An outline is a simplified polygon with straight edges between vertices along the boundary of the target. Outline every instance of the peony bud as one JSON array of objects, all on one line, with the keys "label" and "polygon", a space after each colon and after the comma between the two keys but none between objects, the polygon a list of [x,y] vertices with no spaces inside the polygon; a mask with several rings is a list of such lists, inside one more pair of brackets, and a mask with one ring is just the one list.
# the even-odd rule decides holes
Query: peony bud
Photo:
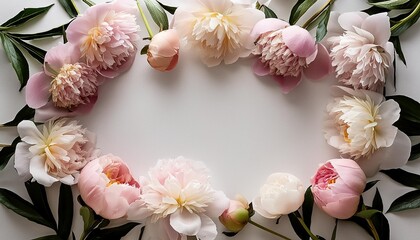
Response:
[{"label": "peony bud", "polygon": [[248,223],[249,217],[249,210],[248,212],[249,205],[245,198],[241,196],[237,196],[235,200],[230,200],[230,204],[228,210],[227,208],[219,218],[220,222],[230,231],[234,232],[238,232]]},{"label": "peony bud", "polygon": [[176,65],[178,61],[178,57],[180,45],[179,37],[175,29],[170,29],[161,32],[155,35],[152,39],[147,52],[147,56],[148,56],[147,60],[152,67],[157,70],[162,71],[169,71],[173,69]]},{"label": "peony bud", "polygon": [[320,167],[315,175],[311,180],[312,187],[311,188],[316,205],[331,216],[340,219],[345,219],[349,218],[356,213],[358,205],[360,200],[360,196],[365,188],[366,181],[366,177],[363,171],[355,161],[350,159],[333,159],[328,161]]}]

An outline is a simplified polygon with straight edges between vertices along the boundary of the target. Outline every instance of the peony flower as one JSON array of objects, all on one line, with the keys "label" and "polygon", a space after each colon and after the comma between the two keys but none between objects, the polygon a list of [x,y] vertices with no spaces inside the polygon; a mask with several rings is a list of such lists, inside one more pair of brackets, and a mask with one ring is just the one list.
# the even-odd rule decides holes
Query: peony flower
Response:
[{"label": "peony flower", "polygon": [[388,169],[401,167],[406,163],[409,157],[411,148],[411,142],[407,135],[397,129],[393,124],[399,119],[400,107],[394,100],[387,100],[380,94],[375,92],[364,90],[354,90],[344,87],[333,87],[333,94],[335,98],[327,107],[329,118],[326,130],[325,137],[330,145],[338,149],[344,157],[351,158],[357,161],[368,177],[372,176],[380,169]]},{"label": "peony flower", "polygon": [[248,212],[249,205],[246,199],[242,196],[238,195],[235,200],[230,200],[230,204],[228,210],[227,208],[219,218],[220,222],[230,231],[234,232],[238,232],[243,229],[243,227],[247,224],[250,217],[249,214],[249,210]]},{"label": "peony flower", "polygon": [[260,20],[264,18],[264,14],[260,11],[251,7],[239,4],[234,4],[229,0],[187,0],[175,10],[173,26],[185,41],[187,46],[198,52],[203,62],[208,66],[218,66],[222,61],[226,64],[231,64],[237,61],[239,57],[247,57],[251,52],[254,46],[249,36],[252,27]]},{"label": "peony flower", "polygon": [[96,71],[80,61],[80,54],[72,44],[68,44],[59,45],[50,49],[45,56],[44,71],[33,75],[29,79],[26,88],[26,101],[29,107],[36,109],[35,116],[35,121],[45,121],[54,117],[73,116],[89,112],[92,108],[97,98],[97,90],[103,79],[97,75]]},{"label": "peony flower", "polygon": [[366,183],[366,177],[362,170],[357,163],[350,159],[333,159],[328,161],[319,168],[316,173],[311,179],[311,190],[313,194],[316,205],[332,217],[340,219],[348,219],[356,213],[360,199],[360,196],[364,190]]},{"label": "peony flower", "polygon": [[322,44],[316,44],[314,39],[308,31],[296,25],[291,26],[286,22],[282,20],[271,18],[260,20],[254,27],[251,34],[256,46],[254,54],[259,56],[253,67],[255,74],[259,76],[271,75],[279,83],[281,88],[284,93],[288,93],[292,90],[299,84],[303,74],[309,78],[317,80],[323,77],[329,73],[331,69],[331,65],[327,50]]},{"label": "peony flower", "polygon": [[148,56],[147,60],[152,67],[157,70],[162,71],[169,71],[173,69],[176,65],[178,61],[179,47],[180,43],[178,35],[176,31],[172,29],[170,29],[161,32],[155,35],[152,39],[147,52],[147,56]]},{"label": "peony flower", "polygon": [[67,119],[62,119],[58,120],[51,120],[42,125],[42,131],[40,131],[32,121],[24,120],[18,124],[17,129],[22,142],[17,144],[15,154],[15,167],[19,175],[23,176],[26,180],[31,179],[47,187],[58,181],[68,185],[72,185],[77,183],[80,171],[97,154],[94,148],[95,142],[94,136],[75,121],[71,121]]},{"label": "peony flower", "polygon": [[88,163],[82,171],[80,177],[78,185],[81,197],[85,203],[93,209],[95,213],[107,219],[117,219],[126,216],[129,205],[140,197],[140,186],[138,182],[134,180],[127,165],[118,157],[111,154],[108,154],[100,157]]},{"label": "peony flower", "polygon": [[260,194],[253,200],[253,204],[254,210],[264,217],[267,218],[272,219],[280,217],[281,215],[285,215],[295,211],[301,206],[304,200],[304,196],[305,190],[301,181],[296,177],[288,173],[274,173],[269,176],[264,184],[260,189]]},{"label": "peony flower", "polygon": [[125,0],[116,0],[110,3],[101,3],[87,9],[85,13],[71,22],[66,31],[68,41],[77,47],[88,65],[97,69],[104,77],[112,78],[129,69],[131,66],[137,53],[137,43],[140,38],[139,33],[140,28],[137,24],[135,14],[137,10],[136,8],[135,1]]},{"label": "peony flower", "polygon": [[366,89],[374,91],[381,91],[384,86],[386,74],[392,66],[394,50],[393,44],[388,41],[391,35],[390,28],[390,20],[386,13],[375,14],[370,16],[366,13],[362,12],[350,12],[345,14],[332,13],[328,27],[329,34],[332,35],[327,40],[330,45],[330,55],[332,59],[332,64],[335,69],[337,79],[347,85],[359,89]]},{"label": "peony flower", "polygon": [[214,190],[210,185],[209,180],[208,170],[202,163],[186,159],[182,157],[174,159],[159,160],[156,166],[149,170],[149,179],[142,187],[142,192],[141,199],[131,204],[128,214],[128,220],[143,220],[148,216],[153,223],[160,222],[165,230],[169,239],[176,240],[182,237],[195,235],[200,239],[206,240],[215,239],[217,234],[216,226],[212,219],[220,216],[229,205],[229,199],[225,196],[223,192]]}]

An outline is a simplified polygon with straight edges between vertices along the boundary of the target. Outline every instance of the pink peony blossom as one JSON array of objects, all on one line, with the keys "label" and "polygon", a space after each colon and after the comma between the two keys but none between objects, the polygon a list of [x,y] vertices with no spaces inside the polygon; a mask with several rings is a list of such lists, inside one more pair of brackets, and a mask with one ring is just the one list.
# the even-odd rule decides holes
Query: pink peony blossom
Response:
[{"label": "pink peony blossom", "polygon": [[16,147],[15,156],[15,167],[19,175],[23,176],[27,180],[31,178],[44,186],[50,186],[55,182],[59,181],[65,184],[70,185],[77,183],[80,170],[92,159],[96,157],[97,152],[94,147],[95,143],[94,135],[85,129],[75,121],[71,121],[67,119],[62,119],[58,120],[51,120],[45,123],[42,127],[41,132],[32,121],[24,120],[18,124],[17,129],[22,140]]},{"label": "pink peony blossom", "polygon": [[332,59],[332,64],[335,69],[336,76],[339,81],[349,86],[360,89],[365,89],[375,91],[382,91],[385,83],[386,74],[392,67],[394,48],[392,43],[388,41],[391,35],[390,28],[390,20],[386,13],[375,14],[370,16],[366,13],[362,12],[352,12],[340,14],[333,12],[331,15],[328,27],[330,37],[326,40],[330,46],[330,55]]},{"label": "pink peony blossom", "polygon": [[238,232],[243,229],[248,222],[250,217],[248,207],[249,209],[249,204],[245,198],[241,196],[237,196],[235,200],[230,200],[230,204],[228,210],[227,208],[219,218],[220,222],[230,231],[234,232]]},{"label": "pink peony blossom", "polygon": [[295,25],[291,26],[286,22],[278,19],[268,18],[260,21],[255,25],[250,35],[254,40],[256,47],[254,54],[259,56],[253,67],[255,74],[259,76],[271,75],[280,85],[283,92],[287,93],[294,89],[300,82],[304,73],[308,78],[317,80],[323,77],[329,73],[331,69],[331,65],[327,50],[322,44],[316,44],[314,39],[307,30]]},{"label": "pink peony blossom", "polygon": [[218,218],[229,205],[229,199],[225,196],[223,192],[214,190],[210,185],[209,180],[208,170],[202,163],[186,159],[182,157],[174,159],[159,160],[156,166],[149,170],[149,179],[144,182],[140,199],[131,204],[128,214],[128,220],[143,220],[150,217],[151,222],[162,224],[167,236],[171,240],[177,240],[181,237],[196,235],[199,239],[208,240],[215,239],[217,234],[216,226],[211,218]]},{"label": "pink peony blossom", "polygon": [[25,91],[26,97],[26,101],[29,107],[36,109],[35,117],[35,121],[45,121],[54,117],[73,116],[89,112],[92,108],[97,98],[97,90],[102,81],[102,77],[98,76],[95,70],[90,68],[84,63],[80,62],[80,54],[73,45],[67,43],[51,48],[47,53],[45,57],[44,67],[44,71],[33,75],[29,79]]},{"label": "pink peony blossom", "polygon": [[316,173],[311,179],[311,188],[316,205],[331,216],[340,219],[345,219],[349,218],[355,214],[359,203],[360,197],[365,187],[366,181],[366,176],[356,162],[350,159],[333,159],[328,161],[319,168]]},{"label": "pink peony blossom", "polygon": [[97,69],[104,77],[112,78],[129,69],[131,66],[137,53],[137,43],[140,38],[139,33],[140,28],[137,24],[135,14],[137,10],[135,1],[127,0],[116,0],[110,3],[101,3],[87,9],[83,15],[77,17],[68,27],[66,32],[68,41],[76,46],[80,51],[82,56],[88,65]]},{"label": "pink peony blossom", "polygon": [[176,31],[172,29],[170,29],[161,32],[155,35],[152,39],[148,49],[147,56],[147,60],[152,67],[157,70],[162,71],[169,71],[173,69],[176,65],[178,61],[178,57],[180,45],[179,37]]},{"label": "pink peony blossom", "polygon": [[95,211],[95,213],[107,219],[117,219],[126,216],[129,205],[140,197],[140,186],[138,182],[134,180],[127,165],[118,157],[111,154],[108,154],[91,161],[84,167],[80,175],[78,186],[83,201]]}]

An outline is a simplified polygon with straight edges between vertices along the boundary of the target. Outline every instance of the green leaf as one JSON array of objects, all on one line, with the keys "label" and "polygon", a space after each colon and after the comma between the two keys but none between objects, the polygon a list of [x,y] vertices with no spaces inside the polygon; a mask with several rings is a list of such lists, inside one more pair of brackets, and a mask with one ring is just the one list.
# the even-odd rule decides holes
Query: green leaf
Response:
[{"label": "green leaf", "polygon": [[2,148],[0,152],[0,170],[3,170],[6,166],[10,159],[14,154],[15,153],[16,145],[21,141],[20,137],[16,137],[12,143],[11,146],[5,147]]},{"label": "green leaf", "polygon": [[27,61],[22,53],[6,34],[2,33],[0,33],[0,38],[2,42],[5,52],[16,73],[18,78],[21,85],[19,91],[25,86],[29,78],[29,66]]},{"label": "green leaf", "polygon": [[68,27],[69,23],[68,23],[61,26],[51,29],[47,31],[37,33],[27,34],[14,33],[10,33],[8,34],[14,37],[22,40],[30,40],[46,38],[50,37],[59,36],[63,35],[63,28],[65,29]]},{"label": "green leaf", "polygon": [[145,230],[145,226],[142,226],[140,232],[138,240],[141,240],[143,236]]},{"label": "green leaf", "polygon": [[401,109],[400,116],[399,120],[393,124],[405,133],[410,136],[415,135],[420,135],[420,103],[406,96],[398,95],[392,96],[387,96],[387,99],[392,99],[396,101],[399,105]]},{"label": "green leaf", "polygon": [[401,6],[410,1],[411,0],[386,0],[388,1],[383,1],[374,3],[370,3],[371,5],[387,9],[399,9],[400,7]]},{"label": "green leaf", "polygon": [[5,126],[17,126],[21,121],[25,120],[29,120],[33,118],[35,113],[35,110],[31,108],[27,105],[25,105],[16,115],[14,119],[10,121],[3,124]]},{"label": "green leaf", "polygon": [[412,145],[411,152],[410,156],[409,161],[418,159],[419,157],[420,159],[420,143],[418,144],[417,144],[413,146]]},{"label": "green leaf", "polygon": [[388,221],[384,214],[381,212],[372,216],[371,220],[374,226],[378,233],[379,237],[380,240],[390,240],[390,229]]},{"label": "green leaf", "polygon": [[289,20],[289,23],[292,25],[296,24],[296,23],[305,13],[316,1],[317,0],[298,0],[296,4],[292,8]]},{"label": "green leaf", "polygon": [[56,227],[42,217],[33,205],[16,194],[11,191],[6,189],[0,188],[0,203],[4,205],[6,207],[13,211],[17,214],[28,219],[29,220],[53,229]]},{"label": "green leaf", "polygon": [[303,227],[298,218],[300,215],[298,211],[295,211],[295,212],[288,214],[288,217],[293,229],[294,229],[295,233],[298,235],[300,239],[305,240],[309,239],[310,237],[309,235]]},{"label": "green leaf", "polygon": [[274,11],[267,6],[266,5],[262,5],[260,10],[265,14],[265,18],[278,18]]},{"label": "green leaf", "polygon": [[338,226],[338,219],[336,219],[335,222],[335,226],[332,233],[331,240],[335,240],[336,238],[336,234]]},{"label": "green leaf", "polygon": [[415,209],[420,207],[420,190],[414,190],[403,195],[398,198],[393,202],[392,203],[388,211],[389,212],[397,212],[410,209]]},{"label": "green leaf", "polygon": [[39,62],[42,64],[44,63],[44,59],[46,54],[46,51],[35,46],[25,42],[19,39],[12,37],[11,40],[16,44],[14,45],[18,45],[25,49],[29,54]]},{"label": "green leaf", "polygon": [[10,19],[1,25],[1,27],[13,28],[21,25],[42,14],[47,12],[54,4],[45,7],[37,8],[26,8]]},{"label": "green leaf", "polygon": [[312,212],[313,210],[314,201],[311,189],[311,186],[309,186],[306,191],[304,197],[304,201],[302,205],[302,214],[304,222],[309,229],[311,225]]},{"label": "green leaf", "polygon": [[392,169],[388,170],[381,170],[381,172],[385,174],[395,181],[405,186],[412,187],[418,189],[420,189],[420,175],[414,174],[401,169]]},{"label": "green leaf", "polygon": [[41,214],[43,218],[49,222],[51,226],[54,226],[53,230],[57,231],[57,227],[56,224],[55,219],[51,211],[46,193],[45,188],[44,186],[36,182],[26,181],[25,184],[26,189],[30,198],[33,204],[37,211]]},{"label": "green leaf", "polygon": [[374,215],[378,213],[380,213],[380,211],[375,209],[369,209],[367,210],[363,210],[359,212],[358,212],[353,216],[359,217],[365,219],[369,219]]},{"label": "green leaf", "polygon": [[399,21],[391,27],[391,36],[399,36],[403,33],[409,28],[417,22],[417,21],[420,17],[420,3],[418,3],[415,9],[406,17],[400,21]]},{"label": "green leaf", "polygon": [[149,46],[148,44],[146,45],[141,49],[140,54],[142,55],[147,54],[147,53]]},{"label": "green leaf", "polygon": [[319,17],[320,21],[317,28],[316,33],[316,41],[319,42],[324,38],[327,33],[327,27],[330,15],[331,9],[331,3],[321,14]]},{"label": "green leaf", "polygon": [[375,181],[371,181],[367,183],[363,192],[365,192],[372,188],[375,184],[376,185],[377,182],[379,182],[379,180],[373,180]]},{"label": "green leaf", "polygon": [[406,65],[407,65],[406,62],[404,54],[401,46],[399,37],[398,36],[394,36],[390,38],[390,40],[393,44],[395,49],[395,51],[398,55],[402,62]]},{"label": "green leaf", "polygon": [[167,30],[169,27],[168,19],[166,14],[162,6],[155,0],[145,0],[145,2],[146,6],[152,17],[152,18],[157,25],[158,25],[161,30]]},{"label": "green leaf", "polygon": [[382,212],[383,210],[383,205],[382,198],[378,189],[377,187],[376,190],[375,195],[373,200],[372,205],[373,208],[378,210]]},{"label": "green leaf", "polygon": [[166,5],[161,3],[160,1],[157,1],[162,8],[168,12],[173,15],[175,12],[177,8],[178,7],[168,6]]},{"label": "green leaf", "polygon": [[72,226],[73,218],[73,196],[71,187],[67,185],[62,183],[60,187],[59,201],[58,212],[58,235],[63,239],[68,239],[70,235]]},{"label": "green leaf", "polygon": [[140,224],[138,223],[130,222],[123,225],[111,228],[106,229],[102,229],[100,230],[95,234],[96,236],[97,237],[93,239],[109,240],[113,240],[120,239],[123,237],[135,227]]},{"label": "green leaf", "polygon": [[[232,232],[224,231],[222,232],[225,236],[229,237],[233,237],[239,233],[240,232]],[[141,239],[140,237],[139,239]]]},{"label": "green leaf", "polygon": [[364,12],[370,15],[376,14],[384,12],[388,12],[391,11],[387,9],[374,6],[371,7],[367,9],[361,11]]},{"label": "green leaf", "polygon": [[46,236],[45,236],[33,239],[34,240],[63,240],[63,239],[56,235],[48,235]]},{"label": "green leaf", "polygon": [[60,5],[62,6],[69,16],[70,17],[72,18],[77,17],[78,13],[78,12],[76,8],[71,0],[59,0]]},{"label": "green leaf", "polygon": [[80,214],[82,217],[84,224],[84,228],[82,228],[86,231],[90,229],[94,222],[94,217],[93,210],[86,206],[82,206],[80,209]]}]

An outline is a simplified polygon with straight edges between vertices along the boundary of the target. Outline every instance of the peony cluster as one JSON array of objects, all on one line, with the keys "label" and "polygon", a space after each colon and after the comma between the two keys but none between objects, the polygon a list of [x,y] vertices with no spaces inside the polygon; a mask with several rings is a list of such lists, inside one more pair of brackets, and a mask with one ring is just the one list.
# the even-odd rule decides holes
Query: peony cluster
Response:
[{"label": "peony cluster", "polygon": [[58,46],[48,51],[45,57],[44,70],[30,77],[26,89],[26,101],[29,107],[36,109],[35,120],[42,122],[54,117],[73,116],[89,112],[97,100],[98,94],[98,88],[105,78],[112,78],[129,69],[137,53],[137,42],[140,38],[138,33],[139,27],[136,22],[136,18],[133,14],[136,9],[135,2],[127,0],[116,0],[110,3],[98,4],[88,9],[84,15],[80,15],[67,27],[66,34],[69,42]]}]

